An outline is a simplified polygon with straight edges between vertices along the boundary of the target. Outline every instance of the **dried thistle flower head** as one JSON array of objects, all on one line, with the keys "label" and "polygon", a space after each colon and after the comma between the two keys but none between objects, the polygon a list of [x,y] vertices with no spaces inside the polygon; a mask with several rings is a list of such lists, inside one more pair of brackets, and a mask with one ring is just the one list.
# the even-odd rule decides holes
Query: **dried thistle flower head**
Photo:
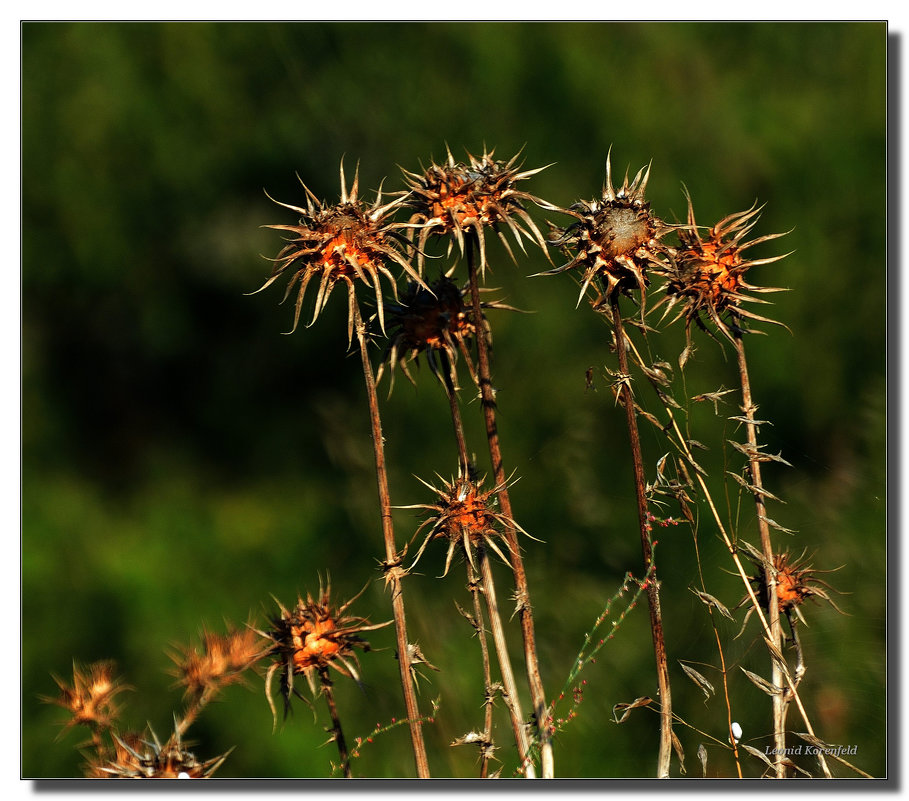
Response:
[{"label": "dried thistle flower head", "polygon": [[[808,598],[819,598],[831,604],[838,612],[843,613],[831,598],[827,591],[833,589],[828,583],[818,578],[817,573],[834,571],[818,571],[809,564],[804,551],[798,558],[793,558],[787,550],[774,555],[773,564],[777,601],[779,610],[790,618],[793,613],[804,622],[800,608]],[[757,597],[765,611],[769,609],[770,594],[763,563],[755,562],[756,572],[751,578]]]},{"label": "dried thistle flower head", "polygon": [[[427,287],[411,282],[397,303],[386,303],[386,314],[390,328],[389,341],[377,374],[377,381],[381,379],[387,362],[390,367],[390,394],[393,387],[395,364],[399,365],[412,384],[417,385],[407,366],[424,352],[431,371],[448,389],[458,389],[456,365],[459,351],[467,354],[467,343],[476,333],[468,286],[459,289],[448,272]],[[499,301],[481,301],[481,309],[518,310]],[[491,337],[491,332],[484,314],[482,321],[488,342]],[[476,383],[471,363],[468,359],[472,377]],[[481,287],[480,292],[496,291]]]},{"label": "dried thistle flower head", "polygon": [[525,203],[531,203],[545,209],[558,210],[555,206],[519,188],[518,183],[542,171],[546,166],[524,171],[518,161],[520,152],[507,161],[495,160],[493,151],[484,151],[480,159],[467,152],[468,163],[457,162],[447,147],[447,160],[441,166],[434,162],[419,174],[402,169],[409,191],[405,197],[406,205],[414,211],[409,226],[419,230],[418,241],[419,263],[422,270],[426,242],[433,235],[450,237],[448,252],[450,256],[455,241],[463,257],[465,251],[464,234],[475,234],[479,246],[481,274],[485,274],[486,256],[484,228],[491,227],[496,233],[515,262],[514,252],[499,225],[504,224],[511,230],[514,240],[525,253],[523,239],[537,244],[546,254],[545,240],[526,210]]},{"label": "dried thistle flower head", "polygon": [[285,705],[285,718],[290,709],[290,701],[292,694],[306,701],[294,687],[294,676],[304,674],[313,695],[317,692],[315,676],[325,677],[329,667],[359,683],[359,661],[355,649],[370,650],[370,644],[359,634],[388,626],[392,621],[372,625],[366,618],[346,614],[348,609],[360,596],[365,589],[340,606],[333,606],[330,596],[330,583],[323,588],[320,581],[319,596],[314,600],[308,593],[305,601],[299,597],[296,605],[291,611],[278,602],[279,613],[270,619],[271,629],[260,633],[272,642],[269,652],[275,662],[268,670],[266,680],[266,694],[274,715],[275,711],[271,699],[271,683],[276,672],[280,672],[282,694]]},{"label": "dried thistle flower head", "polygon": [[257,292],[262,291],[283,275],[290,274],[284,299],[297,287],[293,330],[297,328],[307,287],[314,278],[319,284],[310,325],[315,322],[326,305],[333,289],[339,283],[346,284],[348,292],[348,339],[352,337],[355,321],[359,316],[356,293],[357,281],[366,284],[374,293],[378,305],[380,324],[384,332],[383,297],[380,278],[385,277],[397,298],[396,282],[386,263],[394,262],[419,283],[421,279],[402,252],[407,240],[398,229],[402,226],[393,222],[392,215],[404,198],[398,198],[383,205],[381,187],[374,203],[368,207],[359,200],[358,169],[348,192],[342,160],[340,170],[341,194],[339,204],[331,205],[319,200],[301,181],[306,194],[306,208],[275,201],[279,204],[298,213],[300,217],[297,225],[269,225],[263,226],[287,232],[292,236],[276,258],[272,275]]},{"label": "dried thistle flower head", "polygon": [[69,685],[57,677],[53,677],[61,692],[57,698],[41,697],[44,701],[61,706],[70,713],[71,719],[64,725],[64,730],[77,725],[85,725],[97,731],[109,729],[120,712],[114,700],[116,695],[128,688],[114,677],[114,663],[107,661],[90,664],[85,670],[74,663],[73,670],[73,685]]},{"label": "dried thistle flower head", "polygon": [[558,268],[540,274],[547,275],[577,270],[582,274],[578,304],[589,286],[597,279],[607,297],[618,291],[629,294],[636,288],[643,294],[648,283],[647,268],[652,265],[662,266],[667,247],[660,240],[676,227],[657,219],[650,211],[650,204],[645,199],[645,192],[650,173],[650,166],[641,168],[630,183],[627,171],[622,184],[617,190],[612,183],[611,148],[606,161],[606,175],[601,200],[579,201],[564,211],[577,219],[564,229],[555,228],[549,240],[551,246],[562,248],[569,260]]},{"label": "dried thistle flower head", "polygon": [[485,480],[462,475],[447,482],[440,488],[418,479],[438,496],[438,502],[431,504],[417,504],[401,508],[427,509],[432,513],[420,526],[414,536],[418,536],[425,528],[429,529],[414,559],[411,569],[416,565],[429,543],[437,538],[449,541],[443,576],[447,575],[455,551],[459,549],[473,566],[475,548],[484,547],[493,550],[505,563],[510,565],[509,560],[498,547],[497,540],[502,540],[510,552],[510,546],[502,537],[503,530],[509,528],[527,534],[514,520],[498,511],[497,495],[504,486],[498,485],[485,490],[481,487]]},{"label": "dried thistle flower head", "polygon": [[113,754],[89,764],[87,775],[91,778],[126,778],[141,779],[164,778],[210,778],[226,759],[228,753],[201,763],[192,753],[185,749],[180,737],[176,733],[162,746],[152,731],[151,739],[134,733],[121,735],[113,734],[114,746]]},{"label": "dried thistle flower head", "polygon": [[206,692],[210,693],[228,685],[243,681],[243,673],[266,653],[267,646],[256,631],[250,628],[229,631],[225,636],[208,631],[202,631],[202,649],[187,648],[179,655],[171,655],[177,665],[174,672],[178,679],[178,684],[185,687],[187,696],[193,699],[200,699]]},{"label": "dried thistle flower head", "polygon": [[762,207],[753,206],[747,210],[729,215],[718,222],[703,235],[696,221],[691,198],[686,192],[688,207],[687,225],[679,229],[680,248],[672,254],[664,273],[667,279],[665,287],[666,296],[658,305],[666,304],[664,316],[679,303],[682,308],[672,322],[684,316],[687,336],[690,343],[690,327],[693,320],[702,330],[709,331],[704,321],[710,321],[729,339],[743,332],[742,318],[782,325],[776,321],[756,314],[742,307],[742,303],[768,303],[761,299],[750,296],[745,292],[765,293],[783,291],[779,288],[753,286],[743,279],[750,268],[779,261],[789,254],[760,259],[748,260],[743,255],[744,251],[756,245],[782,237],[784,233],[772,234],[744,241],[758,220]]}]

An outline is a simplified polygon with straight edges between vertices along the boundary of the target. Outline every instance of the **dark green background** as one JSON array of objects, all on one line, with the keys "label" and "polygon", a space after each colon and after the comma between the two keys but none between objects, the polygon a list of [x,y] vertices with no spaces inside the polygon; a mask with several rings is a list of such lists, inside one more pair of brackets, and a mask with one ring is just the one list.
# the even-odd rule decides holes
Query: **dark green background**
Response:
[{"label": "dark green background", "polygon": [[[293,203],[303,199],[294,171],[322,198],[337,199],[339,159],[360,167],[363,188],[401,188],[399,170],[488,145],[507,158],[523,146],[528,167],[556,162],[526,187],[560,206],[599,194],[609,145],[617,173],[654,161],[647,197],[666,219],[684,216],[683,181],[704,224],[758,201],[768,204],[756,233],[795,230],[756,256],[794,250],[789,259],[751,274],[757,283],[788,287],[771,312],[789,326],[749,340],[752,380],[769,447],[794,465],[766,469],[767,487],[789,502],[770,514],[799,535],[777,541],[831,569],[845,617],[823,604],[806,608],[804,698],[819,737],[859,748],[854,762],[877,777],[886,771],[885,532],[885,106],[886,30],[884,24],[459,24],[26,24],[22,26],[23,201],[22,774],[28,777],[79,776],[78,732],[56,738],[64,711],[38,702],[78,662],[114,657],[131,686],[125,723],[140,728],[147,719],[163,737],[179,704],[164,650],[228,619],[237,623],[318,586],[318,574],[329,572],[339,599],[370,585],[353,610],[379,621],[392,617],[376,568],[382,551],[362,379],[356,358],[346,358],[345,302],[337,295],[317,325],[287,337],[292,313],[278,287],[253,297],[281,240],[261,224],[294,221],[262,193]],[[547,266],[539,251],[511,265],[496,242],[488,282],[530,315],[495,314],[494,369],[505,458],[520,479],[512,495],[519,522],[544,543],[525,542],[546,693],[557,695],[586,632],[628,569],[641,573],[626,433],[603,376],[608,328],[585,306],[575,310],[577,286],[569,277],[526,279]],[[579,716],[555,741],[558,774],[588,777],[653,776],[658,717],[640,709],[621,727],[610,721],[612,705],[656,692],[646,611],[640,608],[589,669]],[[460,568],[441,581],[441,545],[406,584],[411,635],[441,670],[422,688],[422,705],[441,695],[437,723],[425,729],[434,776],[475,776],[475,752],[447,744],[482,722],[478,650],[452,600],[467,603]],[[220,776],[324,777],[334,753],[303,704],[276,735],[259,679],[248,689],[232,687],[191,730],[202,758],[236,747]],[[705,703],[676,660],[716,663],[716,648],[705,609],[687,589],[698,580],[689,530],[666,529],[658,547],[676,712],[699,729],[722,739],[726,710],[720,696]],[[417,391],[401,379],[383,410],[394,504],[429,500],[415,476],[450,475],[456,464],[443,398],[424,366]],[[350,738],[403,715],[390,628],[371,636],[376,651],[363,657],[364,690],[341,681],[338,701]],[[770,672],[754,621],[737,641],[738,624],[721,623],[735,718],[759,750],[769,744],[769,701],[737,668]],[[407,730],[401,726],[378,739],[354,765],[359,776],[411,776]],[[704,339],[677,397],[735,385],[734,360]],[[732,608],[743,592],[706,516],[699,535],[708,589]],[[712,450],[703,457],[716,483],[724,472],[723,435],[712,414],[697,405],[691,421]],[[679,725],[690,775],[701,775],[695,754],[704,736]],[[506,776],[514,770],[514,751],[504,717],[495,729]],[[467,406],[471,445],[485,463],[477,403]],[[722,749],[709,748],[710,775],[730,775],[735,767]],[[645,429],[645,459],[649,472],[668,446]],[[673,337],[653,341],[656,354],[674,362],[681,344]],[[754,541],[753,510],[743,507],[738,531]],[[402,542],[416,523],[414,512],[396,514]],[[594,366],[595,390],[585,390],[585,370]]]}]

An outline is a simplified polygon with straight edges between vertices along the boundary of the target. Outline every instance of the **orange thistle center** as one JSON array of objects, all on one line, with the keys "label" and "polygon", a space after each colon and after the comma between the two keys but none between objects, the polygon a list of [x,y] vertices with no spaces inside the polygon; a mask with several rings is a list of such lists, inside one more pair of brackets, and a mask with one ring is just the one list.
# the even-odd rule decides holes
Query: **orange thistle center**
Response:
[{"label": "orange thistle center", "polygon": [[700,262],[696,281],[702,294],[709,296],[716,304],[725,292],[735,292],[740,284],[740,277],[731,271],[741,263],[738,251],[734,248],[718,255],[718,245],[713,242],[701,243],[699,256]]},{"label": "orange thistle center", "polygon": [[803,581],[803,574],[781,560],[778,559],[778,572],[776,578],[776,593],[780,607],[786,609],[801,603],[806,593]]},{"label": "orange thistle center", "polygon": [[334,657],[340,651],[341,646],[330,634],[336,630],[335,621],[330,617],[310,622],[308,621],[301,625],[296,625],[291,628],[292,643],[294,648],[293,661],[296,667],[301,670],[317,665]]},{"label": "orange thistle center", "polygon": [[471,220],[478,220],[484,223],[493,222],[496,217],[495,208],[500,198],[497,193],[491,193],[487,191],[479,191],[473,187],[477,181],[454,174],[446,174],[439,177],[439,182],[435,190],[435,196],[430,203],[432,216],[443,220],[453,227],[463,228]]},{"label": "orange thistle center", "polygon": [[337,277],[341,275],[353,275],[357,272],[352,264],[357,264],[362,269],[369,269],[371,264],[378,258],[377,253],[364,241],[364,237],[349,229],[343,229],[332,237],[320,251],[320,258],[324,269],[330,271],[333,277]]},{"label": "orange thistle center", "polygon": [[479,543],[493,526],[493,516],[489,513],[485,494],[480,493],[474,488],[462,487],[459,496],[449,503],[447,515],[449,521],[448,530],[449,538],[459,539],[465,531],[473,543]]},{"label": "orange thistle center", "polygon": [[403,327],[408,343],[413,347],[424,347],[442,349],[446,347],[446,330],[454,339],[474,334],[474,326],[469,321],[459,291],[451,285],[439,283],[433,286],[438,297],[428,298],[403,319]]}]

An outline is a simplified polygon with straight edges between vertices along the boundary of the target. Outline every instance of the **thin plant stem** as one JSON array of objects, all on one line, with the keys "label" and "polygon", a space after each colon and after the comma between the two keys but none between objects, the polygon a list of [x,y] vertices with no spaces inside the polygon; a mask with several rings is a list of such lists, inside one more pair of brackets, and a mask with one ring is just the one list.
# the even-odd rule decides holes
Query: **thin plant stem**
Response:
[{"label": "thin plant stem", "polygon": [[326,699],[333,725],[332,734],[337,746],[345,778],[352,778],[349,753],[347,747],[333,694],[333,684],[327,667],[320,667],[319,676],[322,689]]},{"label": "thin plant stem", "polygon": [[[713,607],[708,604],[707,609],[716,641],[719,655],[725,702],[727,713],[727,726],[737,772],[739,779],[743,778],[739,756],[736,737],[732,729],[732,716],[728,685],[728,673],[720,636],[715,620]],[[702,570],[697,531],[693,522],[689,521],[692,526],[692,532],[699,577],[702,591],[707,592]]]},{"label": "thin plant stem", "polygon": [[402,581],[406,574],[396,547],[380,417],[374,375],[367,348],[365,326],[357,306],[353,305],[354,319],[367,393],[369,409],[386,558],[384,565],[386,583],[391,589],[393,612],[395,624],[397,650],[402,688],[411,736],[417,776],[421,778],[430,778],[430,771],[422,731],[422,722],[417,702],[411,674],[410,651],[407,633]]},{"label": "thin plant stem", "polygon": [[621,382],[621,394],[625,410],[631,448],[642,550],[645,570],[654,569],[652,579],[648,582],[647,594],[661,705],[660,745],[658,755],[658,778],[668,778],[672,745],[672,712],[671,693],[659,595],[660,584],[653,563],[643,462],[635,409],[631,389],[624,330],[617,291],[611,291],[610,298]]},{"label": "thin plant stem", "polygon": [[[525,666],[540,746],[542,778],[554,778],[554,762],[551,741],[551,722],[539,667],[530,594],[516,531],[511,527],[506,527],[505,535],[511,554],[510,559],[514,577],[518,612],[521,625],[525,656]],[[468,234],[466,244],[468,273],[477,345],[477,374],[488,444],[495,483],[501,488],[498,494],[503,514],[510,519],[514,519],[498,435],[495,394],[492,384],[488,341],[484,330],[475,255],[478,244],[475,234]]]},{"label": "thin plant stem", "polygon": [[[759,619],[769,650],[771,646],[771,631],[770,626],[752,586],[751,581],[740,559],[736,545],[729,536],[702,472],[698,467],[688,444],[689,438],[684,435],[679,426],[672,409],[661,397],[661,403],[669,418],[669,423],[663,430],[672,430],[675,436],[675,445],[686,461],[691,465],[700,490],[707,503],[723,542],[735,565],[753,609]],[[793,678],[788,670],[782,676],[787,685],[789,694],[787,702],[794,701],[809,735],[815,736],[813,728],[797,691],[800,677]],[[817,756],[826,778],[832,778],[823,753],[819,752]],[[644,364],[632,340],[627,340],[638,363]]]},{"label": "thin plant stem", "polygon": [[467,566],[468,585],[473,599],[474,615],[474,624],[480,645],[484,680],[484,721],[483,740],[480,745],[481,753],[480,778],[487,778],[489,770],[489,761],[494,749],[492,734],[493,707],[495,692],[491,679],[490,666],[490,661],[486,630],[482,611],[480,582],[468,559]]},{"label": "thin plant stem", "polygon": [[[781,631],[774,565],[774,556],[764,502],[760,463],[756,455],[758,451],[757,432],[754,415],[756,407],[753,402],[748,371],[744,342],[740,334],[736,334],[734,340],[737,356],[742,395],[742,409],[747,420],[746,433],[750,453],[749,466],[754,499],[763,555],[765,561],[764,570],[766,586],[768,590],[768,607],[770,630],[770,640],[777,649],[781,649]],[[772,708],[775,750],[774,765],[777,778],[786,778],[784,760],[786,736],[783,692],[772,695]],[[771,656],[771,680],[774,686],[782,688],[782,672],[777,660]]]},{"label": "thin plant stem", "polygon": [[499,612],[493,575],[490,562],[484,546],[479,544],[476,549],[476,557],[489,616],[492,635],[498,658],[506,704],[509,710],[522,770],[527,778],[537,778],[529,748],[520,701],[508,653],[506,639]]},{"label": "thin plant stem", "polygon": [[[535,772],[529,754],[521,707],[515,683],[503,627],[499,614],[494,579],[485,548],[480,544],[476,548],[483,594],[485,598],[511,720],[522,768],[527,778],[535,778]],[[469,467],[462,420],[456,394],[449,378],[445,378],[446,390],[449,398],[451,415],[459,452],[459,460],[462,466],[462,476],[468,476]],[[491,706],[492,698],[488,667],[488,654],[486,646],[485,635],[482,631],[482,614],[478,611],[477,623],[484,655],[484,668],[486,680],[485,698],[488,735],[491,731]],[[488,760],[484,749],[484,770]],[[472,571],[468,558],[468,572]]]}]

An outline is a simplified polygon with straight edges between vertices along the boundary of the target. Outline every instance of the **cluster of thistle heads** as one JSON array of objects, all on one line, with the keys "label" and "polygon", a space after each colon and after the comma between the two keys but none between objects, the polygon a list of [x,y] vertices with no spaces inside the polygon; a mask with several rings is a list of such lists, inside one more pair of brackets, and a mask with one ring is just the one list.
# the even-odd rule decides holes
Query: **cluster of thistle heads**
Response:
[{"label": "cluster of thistle heads", "polygon": [[[290,235],[274,261],[274,270],[259,292],[283,276],[289,276],[284,299],[296,292],[293,328],[298,326],[309,287],[315,294],[308,325],[315,323],[337,284],[346,286],[349,310],[348,339],[361,321],[358,287],[364,287],[374,304],[379,330],[390,338],[385,360],[405,364],[424,351],[437,375],[447,374],[461,342],[478,324],[471,317],[463,288],[459,298],[452,281],[454,267],[444,270],[436,282],[426,280],[427,244],[434,238],[447,239],[448,255],[469,253],[468,241],[476,242],[481,276],[487,267],[487,238],[494,232],[517,264],[511,241],[526,253],[525,242],[539,247],[551,263],[551,252],[564,254],[564,263],[538,275],[573,274],[580,284],[579,302],[589,292],[594,306],[617,294],[634,297],[644,310],[647,291],[654,277],[661,279],[662,299],[653,307],[683,320],[688,332],[692,324],[730,338],[747,331],[748,320],[775,322],[752,311],[744,305],[762,301],[754,295],[781,290],[747,283],[745,276],[752,267],[779,261],[787,254],[758,259],[747,259],[746,250],[784,234],[748,238],[762,211],[758,206],[730,215],[708,228],[697,223],[690,195],[686,222],[667,222],[655,215],[645,197],[650,165],[615,186],[609,153],[601,198],[577,201],[565,209],[524,190],[524,182],[546,168],[524,169],[517,155],[506,161],[496,159],[492,150],[457,162],[448,149],[446,160],[417,172],[403,171],[405,188],[384,197],[381,186],[371,205],[361,201],[357,174],[348,189],[342,161],[340,202],[333,205],[319,199],[304,185],[306,206],[279,204],[299,214],[298,223],[266,226]],[[569,219],[563,226],[548,219],[549,235],[545,238],[528,210],[532,206]],[[395,270],[406,287],[399,293]],[[384,299],[389,290],[395,302]]]},{"label": "cluster of thistle heads", "polygon": [[[522,189],[524,182],[546,168],[524,169],[517,155],[504,162],[485,149],[482,156],[456,162],[449,149],[446,160],[415,172],[403,171],[405,188],[384,197],[380,187],[372,204],[361,201],[357,171],[349,187],[341,163],[339,203],[322,201],[304,185],[305,205],[278,204],[300,215],[296,223],[266,226],[286,233],[287,241],[274,260],[273,273],[258,291],[289,275],[283,299],[294,297],[293,329],[298,327],[306,299],[314,294],[307,325],[315,324],[338,283],[347,288],[348,336],[376,336],[375,325],[387,340],[377,378],[389,365],[392,384],[396,365],[414,382],[408,366],[423,353],[432,372],[451,393],[458,388],[456,361],[463,354],[473,381],[478,382],[467,347],[480,326],[490,335],[487,318],[475,319],[467,285],[459,286],[453,278],[459,257],[478,258],[474,268],[485,277],[488,236],[494,231],[515,263],[514,245],[526,253],[525,242],[540,248],[554,268],[538,275],[573,274],[594,309],[627,296],[640,305],[642,318],[652,310],[683,321],[690,345],[691,325],[732,340],[746,332],[749,320],[773,322],[742,305],[762,301],[753,295],[780,290],[752,285],[744,279],[750,268],[778,261],[783,255],[749,260],[744,252],[783,233],[749,238],[762,210],[755,205],[707,227],[698,224],[688,192],[686,221],[668,223],[655,215],[645,197],[650,165],[615,186],[609,154],[601,197],[562,208]],[[125,688],[107,662],[74,669],[72,686],[58,679],[60,696],[48,700],[65,708],[71,717],[66,726],[82,725],[91,731],[86,774],[95,777],[210,777],[227,756],[201,761],[186,749],[182,735],[203,706],[225,686],[242,681],[245,673],[267,659],[266,697],[277,720],[270,687],[277,675],[286,717],[293,696],[305,700],[294,680],[302,675],[314,696],[331,683],[329,670],[359,682],[358,652],[371,649],[362,634],[388,625],[348,614],[355,597],[341,604],[332,603],[330,586],[320,586],[317,597],[299,597],[292,609],[281,604],[262,631],[250,625],[222,636],[204,631],[201,646],[175,655],[177,684],[184,689],[185,712],[164,744],[150,731],[119,730],[117,697]],[[477,547],[488,548],[508,563],[506,529],[527,533],[497,508],[498,485],[487,489],[471,468],[435,488],[436,502],[409,506],[430,512],[413,539],[426,532],[410,570],[435,539],[448,544],[443,576],[457,551],[472,565]],[[790,617],[808,597],[830,598],[806,561],[782,553],[774,565],[779,608]],[[427,280],[428,243],[435,238],[447,240],[447,256],[457,260]],[[758,553],[752,580],[762,606],[770,605],[764,566]],[[548,219],[549,235],[545,237],[529,212],[530,206],[568,218],[562,226]],[[646,299],[656,278],[662,296],[650,307]],[[482,310],[514,308],[490,299],[479,304]],[[364,290],[372,313],[365,319],[360,308]],[[550,254],[562,254],[564,262],[556,267]],[[428,664],[417,650],[411,662]]]},{"label": "cluster of thistle heads", "polygon": [[318,597],[299,598],[291,610],[278,601],[278,613],[269,617],[269,626],[262,631],[251,624],[221,634],[204,630],[198,646],[186,646],[171,654],[176,687],[183,688],[185,705],[182,715],[174,715],[174,730],[163,744],[149,724],[141,731],[123,727],[120,722],[124,710],[118,696],[132,688],[116,676],[113,661],[96,662],[86,667],[74,665],[71,684],[54,676],[60,694],[41,699],[62,707],[69,713],[63,731],[79,726],[91,732],[90,739],[79,746],[85,757],[85,775],[89,778],[210,778],[229,755],[224,754],[205,760],[197,759],[183,736],[203,708],[228,685],[247,683],[247,674],[257,671],[263,660],[270,663],[265,673],[266,699],[277,721],[271,686],[277,674],[287,716],[293,695],[312,705],[294,684],[294,676],[304,676],[315,698],[329,681],[329,669],[359,682],[359,665],[356,650],[370,651],[370,645],[361,634],[390,625],[391,621],[371,625],[367,618],[350,615],[347,611],[362,593],[339,605],[332,603],[330,584],[320,585]]}]

